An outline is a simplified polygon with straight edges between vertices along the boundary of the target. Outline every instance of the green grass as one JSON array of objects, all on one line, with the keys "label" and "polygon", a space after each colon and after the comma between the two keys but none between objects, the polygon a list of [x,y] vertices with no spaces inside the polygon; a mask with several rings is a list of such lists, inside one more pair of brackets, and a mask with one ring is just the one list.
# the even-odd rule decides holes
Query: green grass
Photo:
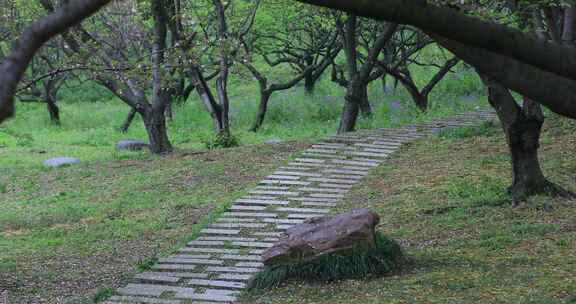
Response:
[{"label": "green grass", "polygon": [[[403,148],[386,164],[375,169],[365,182],[355,188],[339,206],[339,211],[355,208],[370,208],[381,216],[380,232],[398,241],[412,262],[403,272],[392,276],[341,280],[336,282],[312,284],[292,281],[254,296],[246,294],[242,303],[315,303],[319,304],[370,303],[508,303],[513,304],[542,303],[574,303],[576,295],[576,221],[576,202],[542,196],[533,197],[520,207],[513,208],[505,195],[505,189],[510,183],[510,167],[505,140],[498,126],[480,128],[473,132],[466,128],[450,133],[459,135],[433,137]],[[576,190],[576,155],[570,152],[576,149],[572,131],[576,123],[553,116],[546,123],[543,136],[550,141],[541,148],[542,167],[550,179],[572,190]]]},{"label": "green grass", "polygon": [[[145,269],[156,257],[165,255],[182,246],[197,234],[204,225],[211,222],[235,199],[241,196],[261,178],[285,161],[292,154],[306,145],[299,142],[289,142],[281,145],[252,146],[207,152],[183,151],[162,158],[139,153],[132,159],[101,161],[52,170],[34,167],[21,170],[12,167],[0,178],[6,186],[7,192],[3,194],[0,208],[0,283],[10,286],[14,301],[26,302],[35,297],[54,299],[64,296],[91,295],[98,287],[116,286],[135,271]],[[60,282],[78,282],[61,287]]]},{"label": "green grass", "polygon": [[263,271],[259,273],[250,281],[248,290],[257,293],[265,289],[279,286],[287,281],[326,282],[354,278],[358,279],[370,276],[381,276],[400,269],[406,261],[403,256],[399,245],[395,242],[378,232],[375,237],[375,243],[373,247],[367,248],[357,248],[351,252],[326,255],[311,261],[306,261],[294,264],[282,264],[265,267]]},{"label": "green grass", "polygon": [[[48,303],[59,303],[63,297],[79,297],[80,301],[88,301],[99,288],[113,288],[157,257],[165,255],[181,246],[196,235],[202,226],[214,220],[236,198],[242,195],[260,179],[309,142],[334,133],[337,126],[344,93],[343,89],[324,79],[319,83],[314,96],[305,95],[302,86],[274,94],[264,126],[258,133],[248,132],[256,112],[258,96],[256,83],[250,79],[232,78],[230,88],[232,132],[240,147],[231,149],[206,151],[206,145],[214,136],[212,122],[195,95],[183,107],[175,107],[174,120],[168,123],[169,136],[176,149],[174,154],[163,157],[153,156],[146,152],[120,152],[113,148],[119,139],[147,139],[144,127],[138,117],[126,135],[119,132],[119,127],[128,112],[128,107],[104,90],[88,82],[63,89],[60,96],[62,126],[50,124],[44,104],[18,103],[16,117],[0,126],[0,282],[10,288],[12,302],[29,302],[37,298],[48,299]],[[430,112],[423,114],[416,109],[407,93],[401,88],[394,92],[384,93],[379,82],[370,86],[369,91],[375,117],[359,121],[359,129],[397,126],[434,119],[485,106],[478,80],[473,72],[460,67],[457,73],[450,74],[432,95]],[[81,164],[55,170],[43,168],[42,162],[50,157],[67,156],[81,158]],[[420,84],[430,76],[431,70],[417,68],[412,72]],[[260,145],[268,139],[280,139],[288,141],[281,145]],[[77,282],[68,285],[59,282]]]}]

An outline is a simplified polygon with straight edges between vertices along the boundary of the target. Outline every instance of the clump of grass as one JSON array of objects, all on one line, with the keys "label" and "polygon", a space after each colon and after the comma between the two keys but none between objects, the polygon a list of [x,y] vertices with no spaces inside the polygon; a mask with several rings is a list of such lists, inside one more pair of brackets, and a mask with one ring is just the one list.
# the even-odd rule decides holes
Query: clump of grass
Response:
[{"label": "clump of grass", "polygon": [[486,121],[478,126],[455,128],[446,129],[440,132],[439,136],[444,139],[460,139],[476,137],[480,136],[489,137],[499,133],[493,121]]},{"label": "clump of grass", "polygon": [[220,133],[209,139],[204,142],[207,149],[212,149],[227,148],[238,147],[240,144],[238,140],[234,135],[226,133]]},{"label": "clump of grass", "polygon": [[99,289],[97,293],[94,295],[93,300],[92,298],[93,303],[99,303],[104,301],[108,299],[116,294],[114,289],[112,288],[101,288],[103,289]]},{"label": "clump of grass", "polygon": [[303,262],[296,264],[289,264],[269,266],[255,276],[249,283],[248,291],[252,291],[276,287],[289,280],[297,280],[311,282],[317,282],[334,281],[344,279],[365,278],[371,275],[384,275],[400,268],[405,260],[404,256],[400,247],[395,241],[377,232],[375,240],[375,246],[368,248],[360,248],[352,251],[346,254],[332,254],[323,256],[315,260]]},{"label": "clump of grass", "polygon": [[136,267],[139,271],[147,271],[151,269],[153,265],[155,265],[158,260],[159,259],[155,256],[153,256],[153,257],[145,259],[142,259],[137,262]]}]

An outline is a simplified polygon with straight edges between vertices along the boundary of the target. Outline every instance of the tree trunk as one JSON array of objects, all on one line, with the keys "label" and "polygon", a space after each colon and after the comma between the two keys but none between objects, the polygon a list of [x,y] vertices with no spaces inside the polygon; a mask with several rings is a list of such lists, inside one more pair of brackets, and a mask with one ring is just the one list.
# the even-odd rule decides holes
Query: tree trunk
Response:
[{"label": "tree trunk", "polygon": [[45,100],[50,117],[51,122],[56,125],[60,125],[61,124],[60,119],[60,113],[58,105],[56,103],[56,96],[50,95]]},{"label": "tree trunk", "polygon": [[121,132],[123,133],[127,133],[135,117],[136,113],[137,113],[135,109],[132,108],[129,113],[122,125],[121,128]]},{"label": "tree trunk", "polygon": [[304,86],[306,95],[312,95],[314,94],[315,86],[317,79],[318,78],[314,76],[313,70],[311,70],[307,72],[304,78]]},{"label": "tree trunk", "polygon": [[260,96],[260,101],[256,118],[251,128],[250,127],[250,131],[255,132],[257,132],[263,124],[267,110],[268,103],[271,95],[271,92],[263,91],[261,91]]},{"label": "tree trunk", "polygon": [[165,108],[152,108],[152,107],[145,111],[142,116],[149,139],[149,143],[151,152],[155,154],[165,154],[171,152],[173,149],[168,137],[166,123],[165,112],[164,114]]},{"label": "tree trunk", "polygon": [[359,100],[359,104],[361,113],[363,118],[368,118],[372,117],[372,108],[370,103],[368,99],[368,89],[367,84],[363,84],[359,89],[358,96]]},{"label": "tree trunk", "polygon": [[511,155],[512,171],[512,185],[507,189],[515,204],[526,199],[527,197],[538,194],[548,194],[569,197],[573,197],[572,193],[548,181],[542,172],[538,158],[539,140],[544,118],[540,105],[533,101],[525,98],[522,109],[516,102],[508,89],[498,83],[481,76],[487,87],[489,102],[496,111],[503,127]]},{"label": "tree trunk", "polygon": [[359,112],[361,107],[362,103],[367,102],[366,94],[366,90],[361,88],[362,86],[357,79],[353,79],[348,83],[347,91],[345,97],[345,101],[344,108],[342,112],[338,132],[340,134],[342,133],[354,131]]}]

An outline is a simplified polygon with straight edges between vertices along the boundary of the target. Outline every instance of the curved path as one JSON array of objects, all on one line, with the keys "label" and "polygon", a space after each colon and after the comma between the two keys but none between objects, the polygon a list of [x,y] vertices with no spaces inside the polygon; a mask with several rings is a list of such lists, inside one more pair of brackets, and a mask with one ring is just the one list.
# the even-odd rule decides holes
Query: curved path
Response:
[{"label": "curved path", "polygon": [[173,255],[159,260],[150,271],[137,274],[129,284],[117,290],[118,296],[111,297],[106,303],[145,303],[168,304],[201,303],[229,303],[234,301],[253,274],[262,269],[261,255],[265,249],[271,247],[284,230],[309,218],[329,213],[355,184],[360,182],[369,171],[380,164],[404,143],[418,139],[445,128],[476,125],[482,121],[495,118],[495,114],[487,111],[478,111],[459,115],[429,123],[414,125],[398,129],[380,129],[333,136],[316,144],[301,153],[300,157],[280,168],[263,180],[246,196],[236,200],[228,211],[214,223],[202,230],[200,236]]}]

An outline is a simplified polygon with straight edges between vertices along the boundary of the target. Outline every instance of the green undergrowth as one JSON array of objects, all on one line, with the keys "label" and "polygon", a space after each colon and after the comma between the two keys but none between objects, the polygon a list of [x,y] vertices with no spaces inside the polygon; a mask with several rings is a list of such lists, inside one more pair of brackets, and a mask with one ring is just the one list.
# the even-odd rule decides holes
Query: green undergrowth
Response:
[{"label": "green undergrowth", "polygon": [[259,273],[250,281],[248,290],[252,292],[257,292],[260,290],[279,286],[287,281],[324,282],[356,278],[364,278],[370,276],[381,276],[400,269],[405,261],[400,246],[394,241],[378,232],[375,237],[375,246],[367,248],[357,248],[345,254],[331,254],[325,255],[311,261],[307,261],[294,264],[283,264],[271,266],[267,266],[263,271]]}]

